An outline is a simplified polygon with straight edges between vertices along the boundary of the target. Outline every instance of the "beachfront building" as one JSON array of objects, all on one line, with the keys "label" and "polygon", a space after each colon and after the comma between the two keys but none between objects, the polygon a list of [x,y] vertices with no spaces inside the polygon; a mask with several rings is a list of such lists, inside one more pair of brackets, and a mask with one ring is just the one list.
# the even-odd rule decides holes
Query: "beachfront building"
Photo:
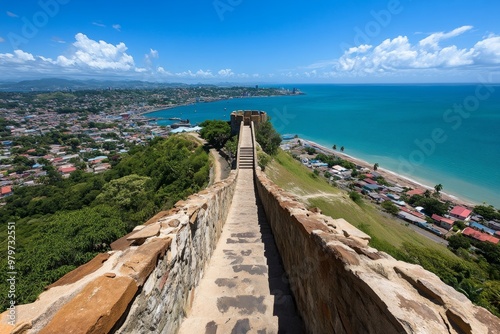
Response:
[{"label": "beachfront building", "polygon": [[462,233],[462,234],[468,237],[482,242],[487,242],[485,241],[495,244],[499,244],[500,240],[500,239],[497,238],[487,233],[482,233],[484,232],[477,231],[470,227],[466,227]]},{"label": "beachfront building", "polygon": [[420,189],[416,188],[418,189],[409,190],[407,193],[408,196],[411,197],[415,195],[422,195],[426,192],[424,190]]},{"label": "beachfront building", "polygon": [[472,212],[472,211],[464,207],[460,206],[455,206],[450,212],[450,216],[461,220],[466,221],[469,219]]},{"label": "beachfront building", "polygon": [[431,218],[436,222],[436,224],[445,229],[448,231],[453,228],[453,226],[455,222],[451,219],[442,217],[436,214],[433,214]]}]

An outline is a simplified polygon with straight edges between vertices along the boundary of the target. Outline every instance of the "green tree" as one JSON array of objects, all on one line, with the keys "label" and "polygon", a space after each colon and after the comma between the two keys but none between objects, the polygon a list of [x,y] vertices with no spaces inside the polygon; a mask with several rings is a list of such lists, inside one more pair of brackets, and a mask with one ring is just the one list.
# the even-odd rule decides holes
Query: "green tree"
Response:
[{"label": "green tree", "polygon": [[396,215],[398,214],[400,210],[393,202],[389,201],[384,201],[381,205],[382,208],[386,211],[394,215]]},{"label": "green tree", "polygon": [[375,163],[373,167],[374,171],[376,171],[378,169],[379,165],[378,163]]},{"label": "green tree", "polygon": [[277,152],[282,139],[278,132],[274,128],[271,123],[269,119],[260,125],[256,133],[256,139],[264,151],[265,152],[270,155],[275,155]]},{"label": "green tree", "polygon": [[316,153],[316,149],[312,147],[306,147],[305,150],[308,155],[312,155]]},{"label": "green tree", "polygon": [[231,135],[231,130],[230,126],[227,122],[220,120],[208,120],[201,123],[202,130],[200,132],[200,136],[208,142],[213,147],[218,149],[222,148]]},{"label": "green tree", "polygon": [[340,150],[342,151],[340,152],[344,152],[345,148],[344,146],[341,146]]},{"label": "green tree", "polygon": [[469,239],[461,234],[456,234],[448,238],[448,247],[454,251],[456,251],[460,248],[467,249],[465,250],[469,249],[469,248],[471,244]]},{"label": "green tree", "polygon": [[492,205],[486,206],[488,205],[476,205],[473,210],[475,214],[481,215],[484,219],[489,220],[496,219],[500,219],[500,213],[497,211],[495,209]]},{"label": "green tree", "polygon": [[428,198],[419,196],[418,200],[414,202],[414,205],[418,206],[422,206],[424,209],[426,214],[430,216],[433,214],[437,214],[442,216],[448,212],[448,205],[445,203],[440,202],[438,199],[431,197]]},{"label": "green tree", "polygon": [[349,191],[349,196],[355,203],[360,204],[362,202],[362,198],[360,194],[359,193],[355,191],[351,191],[350,193]]},{"label": "green tree", "polygon": [[258,152],[257,157],[258,155],[258,164],[261,168],[264,171],[266,167],[270,162],[271,161],[271,157],[267,154],[263,152]]},{"label": "green tree", "polygon": [[337,148],[337,146],[335,144],[332,146],[333,150],[336,150]]},{"label": "green tree", "polygon": [[438,184],[434,186],[436,196],[439,197],[440,193],[443,188],[443,185],[442,184]]},{"label": "green tree", "polygon": [[466,228],[466,223],[464,221],[458,220],[456,220],[454,226],[455,226],[459,229],[462,230]]}]

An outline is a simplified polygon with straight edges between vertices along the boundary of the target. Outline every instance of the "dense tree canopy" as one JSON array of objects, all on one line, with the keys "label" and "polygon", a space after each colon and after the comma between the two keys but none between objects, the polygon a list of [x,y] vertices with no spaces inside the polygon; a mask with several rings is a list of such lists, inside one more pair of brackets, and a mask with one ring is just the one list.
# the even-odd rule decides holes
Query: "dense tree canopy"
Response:
[{"label": "dense tree canopy", "polygon": [[281,138],[280,134],[276,131],[269,120],[261,124],[255,134],[257,142],[259,143],[262,148],[267,154],[274,155],[276,154],[280,144],[281,144]]},{"label": "dense tree canopy", "polygon": [[231,135],[231,129],[229,123],[225,121],[219,120],[208,120],[201,123],[202,130],[200,132],[200,136],[208,142],[209,144],[218,149],[222,148]]},{"label": "dense tree canopy", "polygon": [[[14,194],[6,199],[6,205],[0,208],[0,235],[7,235],[7,222],[16,222],[16,266],[19,273],[16,294],[18,303],[27,303],[33,301],[44,288],[78,266],[90,260],[99,252],[108,250],[110,243],[130,231],[135,226],[147,220],[159,210],[170,208],[175,202],[203,188],[208,182],[210,168],[208,155],[194,139],[182,136],[174,136],[167,139],[155,139],[145,147],[136,146],[115,165],[113,169],[101,174],[92,174],[79,171],[72,173],[68,179],[62,179],[52,166],[46,166],[49,173],[43,185],[16,188]],[[7,286],[3,270],[0,283],[0,312],[8,306]],[[0,257],[0,267],[5,268],[7,257]],[[0,248],[7,249],[6,239],[0,241]]]}]

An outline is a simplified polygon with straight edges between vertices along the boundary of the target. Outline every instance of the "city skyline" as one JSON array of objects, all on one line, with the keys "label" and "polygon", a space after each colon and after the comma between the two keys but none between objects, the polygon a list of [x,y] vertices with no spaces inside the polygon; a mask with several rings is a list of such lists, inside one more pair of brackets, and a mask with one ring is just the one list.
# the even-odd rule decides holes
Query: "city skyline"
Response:
[{"label": "city skyline", "polygon": [[0,15],[0,68],[3,80],[18,80],[51,77],[78,78],[125,79],[165,82],[208,83],[226,82],[299,83],[367,83],[500,82],[500,26],[496,19],[500,4],[490,0],[476,1],[451,1],[444,3],[432,3],[407,0],[371,1],[334,1],[312,4],[299,1],[266,3],[262,1],[220,0],[202,2],[190,1],[166,3],[156,1],[146,6],[131,1],[99,3],[95,1],[42,0],[3,4]]}]

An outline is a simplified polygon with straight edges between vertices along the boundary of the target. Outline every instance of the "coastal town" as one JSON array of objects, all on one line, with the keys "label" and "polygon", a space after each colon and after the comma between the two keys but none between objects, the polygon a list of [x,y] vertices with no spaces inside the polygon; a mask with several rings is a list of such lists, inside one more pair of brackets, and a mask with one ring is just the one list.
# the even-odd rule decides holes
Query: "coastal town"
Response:
[{"label": "coastal town", "polygon": [[[446,239],[456,234],[460,234],[478,242],[488,242],[496,245],[500,243],[500,223],[498,211],[490,206],[479,205],[475,206],[459,202],[441,193],[442,185],[438,185],[432,190],[411,182],[394,181],[394,175],[383,170],[376,164],[371,166],[364,162],[344,154],[344,147],[328,149],[318,144],[290,135],[285,135],[281,147],[292,154],[296,159],[309,168],[317,175],[322,175],[332,184],[349,192],[357,194],[363,198],[380,206],[383,210],[391,213],[406,223],[411,224],[440,237]],[[353,200],[359,197],[355,195],[350,196]]]},{"label": "coastal town", "polygon": [[134,145],[141,145],[156,137],[165,137],[171,132],[177,132],[175,128],[185,128],[193,126],[187,120],[175,119],[175,123],[166,126],[157,124],[158,119],[145,117],[145,113],[183,105],[246,97],[297,94],[293,90],[252,87],[235,87],[195,86],[189,87],[154,89],[150,90],[118,89],[75,91],[68,89],[63,91],[45,92],[4,92],[0,94],[0,206],[5,205],[5,199],[15,193],[17,187],[32,186],[44,183],[44,179],[51,177],[68,178],[73,172],[101,173],[111,168],[114,163]]}]

